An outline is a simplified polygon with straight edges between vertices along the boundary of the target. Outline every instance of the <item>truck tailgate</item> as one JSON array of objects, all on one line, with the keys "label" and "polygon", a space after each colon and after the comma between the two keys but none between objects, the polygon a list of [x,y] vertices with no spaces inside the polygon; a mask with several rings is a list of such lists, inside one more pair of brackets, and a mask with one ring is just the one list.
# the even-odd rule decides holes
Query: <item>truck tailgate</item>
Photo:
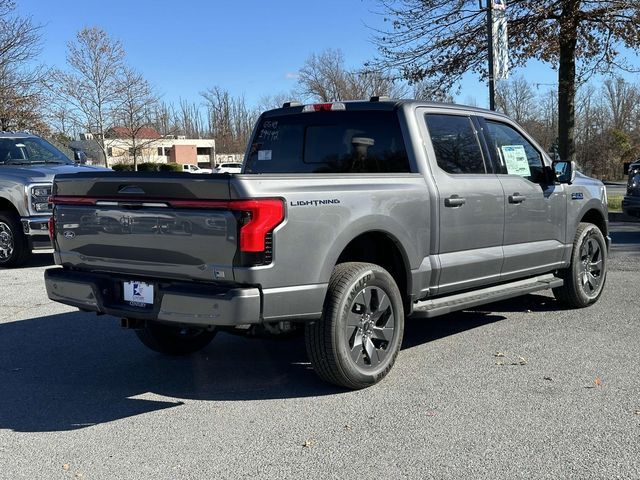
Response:
[{"label": "truck tailgate", "polygon": [[134,173],[110,173],[56,176],[53,189],[54,215],[54,243],[58,263],[80,269],[131,274],[136,276],[214,281],[233,281],[233,266],[238,247],[239,213],[227,208],[229,197],[229,177],[225,175],[194,176],[190,174],[172,173]]}]

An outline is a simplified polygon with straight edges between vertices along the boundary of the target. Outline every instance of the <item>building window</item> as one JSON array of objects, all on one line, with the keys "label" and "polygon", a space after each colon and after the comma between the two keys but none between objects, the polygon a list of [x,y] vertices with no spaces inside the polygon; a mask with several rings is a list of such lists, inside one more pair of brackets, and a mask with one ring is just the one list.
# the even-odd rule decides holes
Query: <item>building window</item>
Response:
[{"label": "building window", "polygon": [[107,156],[113,156],[113,148],[111,147],[107,147]]},{"label": "building window", "polygon": [[163,156],[164,154],[164,148],[162,147],[157,147],[157,155],[159,156]]},{"label": "building window", "polygon": [[211,148],[209,147],[197,147],[197,155],[210,155],[211,153]]}]

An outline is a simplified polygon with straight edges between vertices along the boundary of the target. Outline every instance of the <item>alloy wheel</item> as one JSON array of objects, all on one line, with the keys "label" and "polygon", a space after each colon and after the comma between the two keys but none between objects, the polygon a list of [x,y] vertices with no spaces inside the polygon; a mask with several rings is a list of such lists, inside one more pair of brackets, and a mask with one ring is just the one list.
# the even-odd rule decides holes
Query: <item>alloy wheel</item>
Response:
[{"label": "alloy wheel", "polygon": [[353,301],[348,314],[346,325],[348,344],[351,359],[358,367],[366,369],[375,368],[385,361],[390,352],[389,347],[394,336],[395,328],[395,320],[394,311],[387,294],[381,288],[374,286],[367,286],[359,293]]},{"label": "alloy wheel", "polygon": [[0,260],[6,260],[10,258],[13,253],[14,249],[14,241],[13,234],[8,224],[0,221]]}]

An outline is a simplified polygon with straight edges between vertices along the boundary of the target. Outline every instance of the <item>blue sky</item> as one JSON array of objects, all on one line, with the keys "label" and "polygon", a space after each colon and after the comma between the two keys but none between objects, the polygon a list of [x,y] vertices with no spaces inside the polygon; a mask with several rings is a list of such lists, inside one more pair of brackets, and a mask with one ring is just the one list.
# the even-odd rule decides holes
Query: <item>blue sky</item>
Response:
[{"label": "blue sky", "polygon": [[[66,44],[83,26],[99,26],[123,43],[129,63],[142,72],[167,101],[175,102],[181,97],[191,100],[199,100],[198,92],[216,85],[225,88],[235,95],[244,94],[250,103],[257,102],[261,96],[289,91],[296,86],[295,74],[311,53],[319,52],[327,48],[338,48],[343,51],[347,65],[355,68],[376,55],[371,39],[373,33],[370,27],[382,26],[382,18],[374,13],[377,4],[372,0],[258,0],[214,1],[114,0],[107,2],[64,0],[17,0],[19,13],[32,15],[35,21],[44,25],[41,61],[48,65],[63,66],[65,62]],[[482,108],[487,105],[487,87],[474,76],[467,76],[457,101],[464,102],[473,97]],[[512,73],[525,76],[532,83],[553,84],[557,74],[546,65],[532,64]],[[551,88],[542,84],[541,89]]]}]

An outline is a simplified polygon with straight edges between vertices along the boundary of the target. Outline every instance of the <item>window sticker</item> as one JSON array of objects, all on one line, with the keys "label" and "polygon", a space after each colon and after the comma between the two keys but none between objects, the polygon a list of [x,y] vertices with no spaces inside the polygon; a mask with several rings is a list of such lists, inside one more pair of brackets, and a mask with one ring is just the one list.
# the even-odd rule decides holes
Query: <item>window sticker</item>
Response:
[{"label": "window sticker", "polygon": [[531,176],[531,173],[524,146],[522,145],[506,145],[501,147],[503,158],[507,168],[507,173],[527,177]]},{"label": "window sticker", "polygon": [[272,159],[272,150],[259,150],[258,153],[258,160],[261,161],[267,161]]}]

